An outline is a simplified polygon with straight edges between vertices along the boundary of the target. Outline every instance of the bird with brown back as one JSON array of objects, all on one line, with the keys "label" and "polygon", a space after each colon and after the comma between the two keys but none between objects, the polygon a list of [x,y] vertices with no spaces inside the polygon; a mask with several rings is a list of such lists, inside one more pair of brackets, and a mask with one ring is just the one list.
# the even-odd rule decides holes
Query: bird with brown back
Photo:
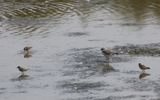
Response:
[{"label": "bird with brown back", "polygon": [[21,67],[22,66],[17,66],[18,70],[22,73],[20,74],[25,74],[23,73],[29,70],[29,69]]},{"label": "bird with brown back", "polygon": [[140,63],[138,64],[140,69],[144,72],[146,70],[151,68],[149,67],[148,67]]},{"label": "bird with brown back", "polygon": [[30,50],[32,47],[31,46],[28,46],[24,47],[24,58],[27,58],[32,57]]},{"label": "bird with brown back", "polygon": [[111,49],[108,49],[102,48],[100,49],[102,53],[107,59],[107,60],[109,64],[110,56],[111,56],[115,54],[119,55],[118,54],[120,53],[115,52]]}]

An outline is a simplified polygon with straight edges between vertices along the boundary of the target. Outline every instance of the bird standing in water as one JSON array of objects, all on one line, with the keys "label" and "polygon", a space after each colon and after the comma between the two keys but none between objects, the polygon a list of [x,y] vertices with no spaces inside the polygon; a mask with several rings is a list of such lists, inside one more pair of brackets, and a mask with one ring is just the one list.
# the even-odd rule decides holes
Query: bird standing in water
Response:
[{"label": "bird standing in water", "polygon": [[109,49],[101,48],[102,53],[106,56],[113,54],[112,53],[111,49]]},{"label": "bird standing in water", "polygon": [[110,49],[101,48],[101,51],[103,55],[107,58],[108,64],[109,62],[111,54],[112,55],[117,54],[119,53],[114,52]]},{"label": "bird standing in water", "polygon": [[28,51],[33,47],[29,46],[25,46],[27,47],[24,47],[24,51]]},{"label": "bird standing in water", "polygon": [[146,66],[140,63],[138,64],[140,69],[144,72],[145,70],[150,69],[150,67],[146,67]]},{"label": "bird standing in water", "polygon": [[30,49],[33,47],[29,46],[25,46],[27,47],[24,47],[24,58],[28,58],[32,56],[30,52]]},{"label": "bird standing in water", "polygon": [[25,74],[23,73],[29,70],[20,66],[17,66],[18,70],[22,73],[23,76]]}]

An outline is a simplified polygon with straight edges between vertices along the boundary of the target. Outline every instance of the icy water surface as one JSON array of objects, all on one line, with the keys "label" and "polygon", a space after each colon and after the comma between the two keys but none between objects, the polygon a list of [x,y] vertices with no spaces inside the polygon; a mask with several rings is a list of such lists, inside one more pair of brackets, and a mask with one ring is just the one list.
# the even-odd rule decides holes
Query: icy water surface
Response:
[{"label": "icy water surface", "polygon": [[[160,80],[159,65],[160,57],[158,56],[144,55],[132,55],[124,54],[111,56],[109,65],[100,50],[102,47],[109,48],[131,44],[140,45],[154,43],[159,43],[160,36],[159,31],[160,31],[159,24],[159,12],[160,2],[157,0],[132,0],[92,0],[88,1],[82,0],[70,0],[67,2],[58,2],[58,0],[45,1],[29,2],[14,0],[15,3],[4,0],[0,3],[0,56],[0,100],[55,100],[160,100]],[[32,56],[24,57],[23,50],[24,46],[32,46],[31,53]],[[152,68],[143,73],[141,71],[138,66],[139,62]],[[22,76],[16,67],[19,65],[30,69]]]}]

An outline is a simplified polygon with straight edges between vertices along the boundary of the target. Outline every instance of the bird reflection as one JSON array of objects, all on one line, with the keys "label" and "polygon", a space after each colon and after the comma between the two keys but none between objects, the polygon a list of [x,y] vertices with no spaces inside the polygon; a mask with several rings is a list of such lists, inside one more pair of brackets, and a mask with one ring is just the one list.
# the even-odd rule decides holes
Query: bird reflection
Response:
[{"label": "bird reflection", "polygon": [[141,80],[148,76],[150,76],[150,74],[148,73],[143,72],[139,75],[139,79],[141,79]]},{"label": "bird reflection", "polygon": [[29,53],[25,53],[24,56],[24,58],[29,58],[33,56]]},{"label": "bird reflection", "polygon": [[17,78],[20,80],[26,80],[29,76],[30,75],[26,75],[22,74]]},{"label": "bird reflection", "polygon": [[108,72],[116,70],[109,64],[105,64],[104,66],[103,64],[102,72]]}]

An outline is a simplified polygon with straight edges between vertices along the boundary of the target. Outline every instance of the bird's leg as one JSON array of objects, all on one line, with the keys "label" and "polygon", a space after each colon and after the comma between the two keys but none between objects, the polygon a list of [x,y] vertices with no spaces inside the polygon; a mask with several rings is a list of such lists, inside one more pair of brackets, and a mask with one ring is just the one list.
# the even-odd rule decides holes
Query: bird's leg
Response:
[{"label": "bird's leg", "polygon": [[21,72],[21,75],[24,75],[24,72]]},{"label": "bird's leg", "polygon": [[109,63],[110,58],[109,60],[109,54],[107,57],[107,61],[108,65]]},{"label": "bird's leg", "polygon": [[142,70],[142,73],[145,73],[145,70]]},{"label": "bird's leg", "polygon": [[110,62],[110,57],[108,55],[108,65]]}]

